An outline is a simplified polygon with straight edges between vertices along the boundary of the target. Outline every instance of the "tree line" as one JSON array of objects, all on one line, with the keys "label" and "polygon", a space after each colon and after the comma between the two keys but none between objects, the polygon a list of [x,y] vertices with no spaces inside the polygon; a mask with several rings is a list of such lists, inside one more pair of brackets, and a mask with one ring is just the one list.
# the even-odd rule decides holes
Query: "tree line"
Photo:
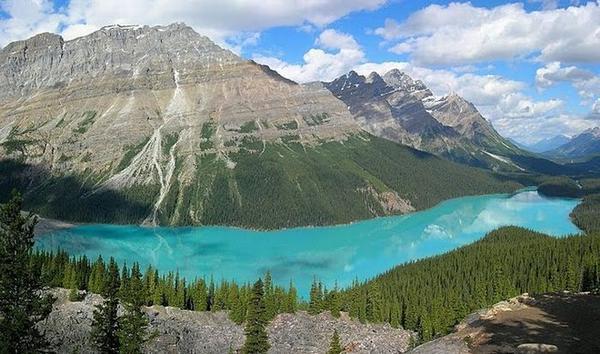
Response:
[{"label": "tree line", "polygon": [[[586,234],[557,238],[518,227],[505,227],[491,232],[481,240],[442,255],[400,265],[368,281],[355,281],[350,287],[329,289],[316,279],[311,286],[310,297],[307,303],[299,300],[294,286],[283,287],[274,285],[270,273],[252,285],[233,282],[199,279],[189,282],[172,272],[162,274],[150,266],[143,272],[137,264],[119,266],[113,258],[106,261],[100,256],[93,262],[85,257],[71,257],[63,252],[32,251],[35,217],[21,213],[22,200],[16,196],[10,202],[0,207],[0,348],[18,348],[7,352],[29,352],[45,343],[34,324],[47,316],[53,300],[40,291],[46,287],[63,287],[72,289],[71,298],[76,301],[82,290],[102,294],[105,301],[95,310],[92,336],[99,347],[136,352],[154,333],[148,333],[147,317],[141,307],[151,305],[173,306],[196,311],[228,310],[230,318],[237,323],[245,323],[248,353],[267,351],[268,345],[265,329],[268,322],[279,313],[305,309],[313,315],[328,310],[336,317],[343,310],[362,322],[387,322],[394,326],[418,331],[423,342],[447,333],[468,314],[478,309],[488,307],[501,300],[526,292],[535,294],[565,290],[576,291],[596,290],[600,288],[600,233],[590,230]],[[598,215],[599,203],[588,203],[585,211],[587,215]],[[117,317],[116,308],[123,304],[124,314]]]}]

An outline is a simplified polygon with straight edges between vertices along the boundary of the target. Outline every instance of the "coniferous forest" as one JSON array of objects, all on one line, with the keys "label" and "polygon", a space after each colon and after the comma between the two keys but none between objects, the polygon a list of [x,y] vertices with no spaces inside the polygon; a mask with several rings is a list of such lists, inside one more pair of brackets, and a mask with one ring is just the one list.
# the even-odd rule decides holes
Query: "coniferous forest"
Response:
[{"label": "coniferous forest", "polygon": [[[584,233],[561,238],[553,237],[518,227],[504,227],[491,232],[479,241],[444,254],[400,265],[368,281],[357,282],[344,289],[328,288],[315,278],[308,299],[300,299],[292,282],[286,287],[275,285],[269,273],[254,284],[239,284],[231,281],[200,278],[187,280],[172,272],[162,274],[151,266],[142,271],[138,264],[117,264],[114,259],[73,257],[64,252],[33,251],[33,227],[36,217],[21,213],[22,200],[18,195],[2,206],[0,215],[2,276],[0,282],[2,298],[0,320],[3,328],[33,328],[32,324],[46,317],[50,299],[39,295],[39,289],[58,287],[71,289],[70,301],[79,301],[85,292],[102,294],[106,300],[95,312],[92,336],[99,347],[118,347],[137,352],[150,338],[147,319],[141,310],[142,306],[162,305],[197,311],[227,311],[233,322],[246,325],[246,332],[257,335],[249,345],[268,349],[264,328],[277,314],[305,310],[314,315],[328,310],[336,317],[343,311],[362,322],[387,322],[394,326],[416,331],[424,341],[446,334],[469,313],[525,292],[536,294],[566,290],[573,291],[598,291],[600,287],[600,235],[597,215],[600,211],[600,201],[597,194],[588,194],[570,215]],[[14,285],[24,286],[34,308],[20,306],[19,298],[24,295]],[[33,342],[43,347],[43,337],[37,332],[20,331],[37,340]],[[0,338],[4,341],[20,342],[16,331],[6,331],[16,335],[12,338]],[[117,316],[118,303],[124,304],[124,315]],[[28,321],[14,320],[20,318],[28,317]]]},{"label": "coniferous forest", "polygon": [[[268,272],[263,279],[264,317],[269,320],[281,313],[292,313],[301,308],[312,314],[329,311],[336,317],[343,310],[362,322],[388,322],[393,325],[417,331],[424,341],[447,333],[466,315],[478,309],[488,307],[499,301],[527,292],[532,294],[566,290],[577,291],[600,289],[600,235],[597,231],[597,221],[589,215],[598,215],[600,203],[590,196],[573,213],[573,217],[587,234],[558,238],[516,227],[505,227],[489,233],[481,240],[445,254],[401,265],[369,281],[358,282],[345,289],[328,289],[316,279],[312,285],[309,299],[299,299],[293,284],[283,287],[274,285]],[[142,273],[137,264],[120,266],[118,294],[130,294],[133,274],[138,272],[141,283],[142,304],[171,306],[198,311],[228,310],[231,319],[240,325],[248,319],[254,294],[252,284],[238,284],[234,282],[200,278],[189,281],[174,273],[161,274],[150,266]],[[73,258],[63,252],[51,253],[39,251],[31,255],[32,268],[41,275],[42,283],[50,287],[62,287],[104,294],[111,268],[117,267],[115,260]]]}]

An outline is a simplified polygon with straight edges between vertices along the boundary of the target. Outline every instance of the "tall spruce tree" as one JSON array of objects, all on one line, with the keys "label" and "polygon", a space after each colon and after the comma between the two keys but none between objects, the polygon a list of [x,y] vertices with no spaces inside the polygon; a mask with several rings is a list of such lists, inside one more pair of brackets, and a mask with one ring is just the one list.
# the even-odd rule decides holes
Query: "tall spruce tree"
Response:
[{"label": "tall spruce tree", "polygon": [[117,314],[119,301],[117,297],[120,285],[119,274],[119,269],[115,261],[112,257],[109,262],[108,271],[106,275],[104,286],[104,290],[102,294],[105,300],[102,305],[97,305],[93,314],[93,318],[91,335],[93,343],[101,353],[119,353],[119,339],[117,334],[118,326],[118,318]]},{"label": "tall spruce tree", "polygon": [[41,295],[42,286],[39,269],[33,267],[30,258],[31,251],[34,244],[34,228],[37,221],[36,216],[22,213],[22,197],[15,192],[8,203],[0,206],[0,351],[8,353],[31,353],[41,351],[48,345],[43,336],[34,325],[47,317],[51,310],[53,299],[48,295]]},{"label": "tall spruce tree", "polygon": [[329,349],[327,353],[328,354],[339,354],[343,352],[343,349],[340,342],[340,338],[338,333],[335,329],[331,340]]},{"label": "tall spruce tree", "polygon": [[131,354],[141,353],[143,344],[151,339],[147,332],[148,324],[148,319],[142,307],[145,303],[146,296],[144,292],[144,287],[138,263],[134,263],[132,267],[127,287],[123,289],[120,294],[125,310],[124,314],[119,318],[117,331],[119,339],[120,349],[120,353]]},{"label": "tall spruce tree", "polygon": [[245,331],[246,339],[245,343],[242,349],[242,353],[247,354],[255,354],[266,353],[270,347],[266,330],[267,323],[265,305],[263,299],[264,294],[263,283],[260,278],[254,285],[252,289],[251,299],[249,304]]}]

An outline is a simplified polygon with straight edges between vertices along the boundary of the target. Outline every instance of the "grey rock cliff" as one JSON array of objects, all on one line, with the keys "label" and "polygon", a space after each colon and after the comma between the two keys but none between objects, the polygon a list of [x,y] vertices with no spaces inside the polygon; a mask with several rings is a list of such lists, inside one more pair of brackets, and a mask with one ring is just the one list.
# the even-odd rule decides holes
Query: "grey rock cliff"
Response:
[{"label": "grey rock cliff", "polygon": [[[108,26],[86,36],[66,41],[56,34],[43,33],[26,40],[12,43],[0,50],[0,159],[16,159],[48,171],[53,175],[71,175],[93,183],[92,193],[122,190],[137,186],[152,186],[160,189],[153,198],[155,209],[159,209],[174,183],[183,188],[192,184],[203,156],[215,156],[233,169],[234,163],[227,158],[245,141],[265,144],[291,138],[306,146],[333,140],[343,140],[361,130],[344,105],[323,87],[298,84],[282,77],[267,67],[245,60],[222,48],[184,24],[173,24],[166,26]],[[156,223],[156,212],[148,217],[147,223]],[[314,117],[326,117],[315,122]]]},{"label": "grey rock cliff", "polygon": [[374,72],[367,77],[362,76],[353,71],[325,85],[334,95],[346,103],[355,120],[366,130],[375,135],[461,162],[486,167],[512,170],[516,168],[510,160],[498,155],[508,156],[521,153],[520,149],[499,135],[492,126],[477,110],[471,103],[454,94],[437,99],[422,81],[413,79],[408,75],[394,68],[382,76]]}]

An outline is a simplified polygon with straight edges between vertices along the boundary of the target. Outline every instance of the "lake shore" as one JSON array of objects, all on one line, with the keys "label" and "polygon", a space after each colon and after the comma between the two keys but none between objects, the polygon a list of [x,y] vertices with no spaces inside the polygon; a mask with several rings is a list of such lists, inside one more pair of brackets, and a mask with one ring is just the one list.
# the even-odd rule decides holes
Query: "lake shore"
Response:
[{"label": "lake shore", "polygon": [[39,236],[51,232],[71,228],[76,226],[78,224],[70,223],[63,221],[52,219],[43,218],[38,216],[38,221],[35,227],[34,232],[34,236]]}]

